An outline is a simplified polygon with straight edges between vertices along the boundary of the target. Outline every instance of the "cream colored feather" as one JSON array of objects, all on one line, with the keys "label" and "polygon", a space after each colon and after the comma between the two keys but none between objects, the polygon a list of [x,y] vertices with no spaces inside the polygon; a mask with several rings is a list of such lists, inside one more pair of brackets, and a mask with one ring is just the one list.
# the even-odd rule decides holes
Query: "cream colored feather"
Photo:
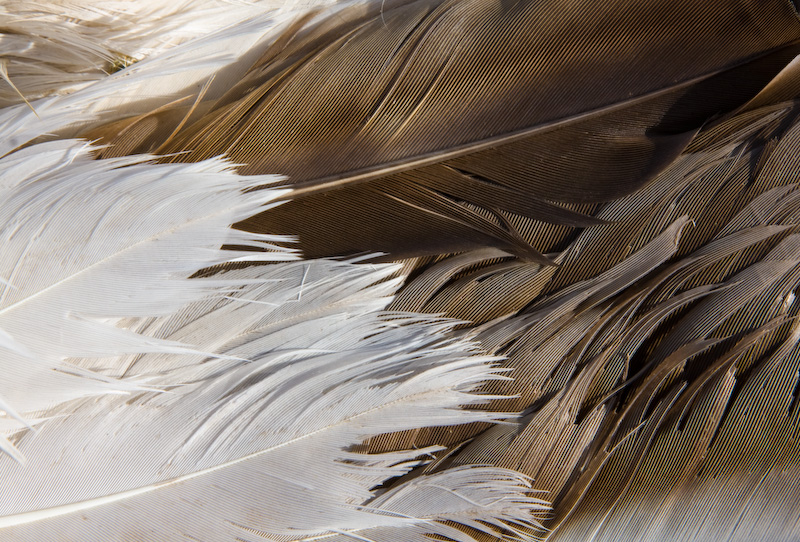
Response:
[{"label": "cream colored feather", "polygon": [[64,0],[44,1],[2,0],[0,4],[0,31],[3,35],[1,54],[4,62],[5,78],[14,85],[0,87],[0,107],[75,90],[145,58],[161,55],[178,45],[257,16],[268,16],[280,20],[293,10],[329,3],[308,0],[185,0],[170,2],[160,2],[149,0]]}]

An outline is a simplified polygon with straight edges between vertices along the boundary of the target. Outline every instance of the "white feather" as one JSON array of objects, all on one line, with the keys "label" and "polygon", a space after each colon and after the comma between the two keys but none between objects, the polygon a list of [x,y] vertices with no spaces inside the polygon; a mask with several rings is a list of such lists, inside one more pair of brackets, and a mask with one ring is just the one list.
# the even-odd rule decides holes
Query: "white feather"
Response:
[{"label": "white feather", "polygon": [[[39,432],[22,435],[17,445],[29,460],[24,466],[7,459],[0,467],[0,493],[15,496],[0,503],[0,534],[4,540],[271,540],[284,540],[344,532],[375,534],[386,528],[407,540],[422,540],[423,533],[450,533],[456,530],[435,521],[454,520],[472,526],[483,520],[499,529],[507,520],[533,527],[532,513],[544,509],[542,502],[525,496],[525,479],[504,469],[462,469],[408,483],[370,504],[375,485],[406,472],[427,449],[368,456],[350,450],[372,435],[420,427],[495,420],[506,415],[458,408],[491,399],[471,393],[480,382],[500,378],[470,341],[439,338],[452,324],[416,316],[406,321],[378,310],[398,283],[384,282],[392,267],[369,268],[331,262],[302,262],[224,273],[223,279],[242,281],[262,280],[221,299],[200,302],[156,326],[152,321],[141,323],[167,340],[207,337],[197,345],[225,356],[197,359],[193,368],[177,358],[159,355],[161,370],[157,375],[144,355],[127,372],[137,376],[142,368],[152,384],[166,388],[167,393],[145,392],[133,399],[111,396],[82,401],[69,416],[44,422]],[[294,327],[293,338],[312,349],[285,345],[280,331]],[[344,330],[351,340],[338,347],[329,337]],[[410,505],[416,493],[424,507]],[[235,360],[248,353],[252,362]],[[462,532],[458,540],[473,540]],[[306,323],[300,336],[296,327]]]},{"label": "white feather", "polygon": [[227,226],[259,210],[282,191],[266,190],[244,193],[249,188],[274,181],[274,177],[246,177],[235,175],[224,161],[214,160],[188,165],[160,165],[144,163],[143,157],[98,161],[91,159],[89,146],[79,141],[66,140],[32,146],[0,159],[0,243],[4,246],[0,263],[0,328],[3,338],[0,344],[0,407],[12,416],[41,410],[58,403],[89,394],[137,388],[133,385],[94,374],[66,360],[75,357],[104,357],[134,352],[187,351],[187,346],[140,336],[113,325],[121,318],[167,315],[221,287],[219,280],[187,280],[193,273],[206,267],[238,259],[273,260],[291,257],[285,250],[266,252],[221,251],[219,247],[226,243],[274,250],[271,236],[246,235]]}]

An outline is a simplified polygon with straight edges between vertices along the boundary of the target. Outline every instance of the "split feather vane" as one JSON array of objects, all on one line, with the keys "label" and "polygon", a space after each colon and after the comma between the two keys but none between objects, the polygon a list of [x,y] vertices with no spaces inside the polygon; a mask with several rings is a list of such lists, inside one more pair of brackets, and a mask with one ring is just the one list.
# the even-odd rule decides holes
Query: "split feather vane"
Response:
[{"label": "split feather vane", "polygon": [[[473,329],[461,328],[491,352],[508,357],[502,364],[515,370],[516,383],[491,383],[485,393],[521,394],[519,398],[497,402],[493,408],[528,409],[517,425],[466,427],[449,434],[452,449],[426,471],[477,462],[512,468],[535,478],[534,488],[546,490],[554,502],[554,516],[543,524],[552,531],[540,533],[549,540],[705,540],[796,539],[798,535],[794,498],[797,476],[796,426],[797,378],[795,364],[797,337],[795,292],[800,284],[797,235],[792,233],[800,217],[794,153],[798,131],[796,101],[760,107],[756,116],[747,108],[700,133],[686,154],[641,191],[607,205],[598,215],[612,223],[585,229],[557,259],[562,265],[548,274],[544,287],[535,274],[516,296],[520,305],[504,307],[508,312]],[[499,253],[476,252],[445,259],[421,272],[397,298],[394,309],[412,305],[423,311],[438,297],[452,299],[444,314],[481,315],[467,297],[447,296],[471,281],[482,284],[503,273],[496,264]],[[661,229],[685,213],[695,218],[659,265],[644,267],[634,259],[662,235]],[[444,432],[433,430],[384,436],[370,442],[373,450],[438,441]],[[640,272],[609,291],[611,298],[594,294],[604,273],[622,277],[625,265]],[[452,274],[456,259],[468,264]]]},{"label": "split feather vane", "polygon": [[[1,464],[3,492],[15,495],[3,503],[0,530],[6,540],[104,540],[111,536],[144,540],[200,539],[209,540],[285,540],[310,537],[334,538],[345,532],[349,538],[427,540],[433,533],[464,542],[475,539],[446,522],[454,522],[500,536],[528,539],[518,528],[535,526],[534,516],[546,508],[542,501],[525,495],[530,481],[511,470],[479,467],[453,470],[411,480],[372,500],[374,487],[406,472],[434,448],[378,454],[357,453],[352,449],[366,438],[383,432],[425,426],[497,420],[508,415],[459,407],[481,405],[493,397],[472,393],[482,381],[502,378],[470,340],[442,338],[453,323],[412,315],[407,323],[379,310],[399,282],[384,281],[397,267],[366,267],[324,261],[280,264],[221,273],[220,280],[244,284],[222,298],[204,300],[160,321],[154,336],[161,340],[182,341],[191,334],[200,350],[215,350],[217,357],[199,357],[189,366],[183,357],[155,354],[159,363],[148,363],[149,354],[135,356],[125,374],[147,376],[149,384],[164,388],[164,393],[146,391],[131,397],[103,396],[72,405],[70,415],[43,422],[38,433],[26,432],[15,443],[28,460],[24,466],[8,460]],[[331,336],[343,329],[366,340],[332,344]],[[301,348],[283,344],[281,330],[288,331]],[[141,321],[151,328],[155,319]]]},{"label": "split feather vane", "polygon": [[[229,228],[230,223],[265,208],[282,191],[274,190],[247,192],[249,188],[276,181],[276,177],[236,175],[225,161],[214,160],[188,165],[159,165],[148,163],[148,157],[131,157],[102,161],[93,160],[90,147],[83,141],[61,140],[29,147],[0,158],[0,237],[3,241],[3,257],[0,263],[0,327],[3,339],[0,360],[0,396],[4,412],[24,424],[22,417],[65,401],[90,394],[141,389],[141,384],[105,378],[102,374],[82,369],[69,358],[114,356],[134,352],[190,352],[192,347],[136,334],[115,325],[122,318],[166,315],[229,284],[216,279],[188,280],[194,273],[207,267],[233,261],[274,261],[293,257],[292,252],[273,244],[286,238],[240,232]],[[221,244],[239,245],[242,250],[222,251]]]}]

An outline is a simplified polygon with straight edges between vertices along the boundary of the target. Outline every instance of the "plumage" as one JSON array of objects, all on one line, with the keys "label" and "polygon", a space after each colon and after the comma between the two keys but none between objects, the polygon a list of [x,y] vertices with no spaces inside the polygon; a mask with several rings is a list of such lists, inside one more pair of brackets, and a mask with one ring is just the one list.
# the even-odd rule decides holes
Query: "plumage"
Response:
[{"label": "plumage", "polygon": [[[110,143],[104,157],[129,152],[183,153],[175,160],[196,160],[226,153],[248,173],[281,171],[296,189],[292,201],[275,212],[261,215],[243,224],[248,229],[298,235],[305,255],[313,257],[382,251],[398,258],[452,252],[483,246],[499,246],[522,257],[549,263],[524,234],[532,220],[572,226],[587,226],[596,222],[578,213],[592,207],[565,208],[554,203],[585,204],[608,200],[635,190],[675,159],[697,130],[714,115],[725,113],[747,101],[799,52],[800,22],[787,2],[729,2],[664,4],[640,0],[626,3],[625,10],[613,3],[472,0],[447,2],[417,1],[370,7],[354,6],[318,23],[288,29],[224,95],[204,100],[174,135],[172,128],[183,115],[168,120],[166,111],[153,117],[130,119],[138,128],[114,126],[87,134]],[[365,232],[360,225],[363,220],[380,226]]]},{"label": "plumage", "polygon": [[[529,513],[544,510],[543,502],[525,496],[526,478],[504,469],[459,469],[415,480],[370,504],[371,487],[403,474],[434,447],[371,456],[348,451],[366,437],[389,430],[497,419],[503,415],[457,407],[478,404],[489,399],[469,393],[480,381],[497,378],[485,357],[469,342],[438,338],[452,323],[410,315],[407,322],[379,311],[400,281],[385,281],[394,267],[367,268],[330,262],[303,262],[225,272],[219,279],[241,285],[224,297],[192,304],[164,321],[142,323],[149,337],[185,343],[190,339],[198,350],[215,353],[217,358],[146,354],[116,363],[127,377],[147,378],[149,385],[165,391],[85,400],[72,407],[69,416],[43,423],[36,434],[29,432],[16,441],[27,464],[3,463],[3,494],[15,494],[14,500],[4,500],[0,527],[6,540],[73,540],[110,533],[122,539],[161,540],[173,538],[270,540],[313,536],[330,532],[393,532],[410,540],[425,539],[424,533],[448,533],[454,528],[430,522],[489,520],[498,525],[509,518],[531,527],[534,523]],[[410,512],[404,501],[416,492],[444,491],[443,486],[460,499],[433,501],[421,512]],[[72,435],[82,435],[82,444],[72,443]],[[52,492],[40,493],[40,487],[62,488]],[[331,333],[351,339],[331,341]]]},{"label": "plumage", "polygon": [[[598,216],[615,222],[587,229],[559,256],[562,263],[546,286],[555,290],[542,297],[539,281],[529,281],[534,300],[471,332],[492,352],[506,356],[505,367],[514,368],[515,384],[497,383],[486,390],[521,395],[498,404],[499,409],[528,409],[518,426],[473,427],[446,434],[455,449],[441,464],[446,466],[485,461],[525,472],[553,496],[554,514],[548,540],[643,540],[796,539],[799,534],[790,504],[797,456],[794,450],[797,380],[792,368],[796,336],[797,236],[792,234],[797,218],[796,186],[788,175],[797,127],[796,113],[791,102],[740,132],[729,133],[712,148],[689,152],[642,190],[607,206]],[[696,224],[681,223],[683,232],[667,255],[678,254],[652,271],[637,261],[644,247],[625,258],[625,253],[665,235],[659,231],[682,212],[698,218]],[[378,438],[372,446],[377,450],[403,444],[443,440],[441,431]],[[434,293],[439,297],[468,280],[488,281],[494,274],[479,268],[452,282],[445,276]],[[625,280],[611,297],[596,296],[604,275]],[[447,258],[418,277],[428,283],[448,266]],[[470,309],[471,297],[463,297],[450,314]],[[712,140],[722,124],[697,137]],[[425,298],[415,297],[412,302],[425,308]],[[626,275],[626,269],[647,273]],[[414,293],[414,280],[405,291]]]},{"label": "plumage", "polygon": [[[281,191],[250,189],[276,178],[236,176],[223,160],[190,164],[152,164],[143,156],[94,161],[85,141],[61,140],[30,146],[1,158],[7,296],[1,322],[5,335],[3,392],[16,411],[41,415],[4,428],[12,445],[0,466],[6,497],[0,528],[6,540],[70,540],[87,537],[128,536],[156,540],[176,536],[264,539],[353,531],[390,532],[421,539],[428,533],[449,533],[454,529],[434,521],[495,522],[487,532],[502,532],[506,520],[531,527],[545,503],[525,495],[530,481],[514,472],[495,468],[464,469],[432,475],[382,497],[386,504],[370,506],[371,488],[404,473],[436,447],[369,456],[348,451],[370,435],[420,426],[494,420],[508,415],[457,408],[492,398],[469,394],[478,383],[499,377],[471,342],[439,338],[453,324],[432,317],[381,313],[399,283],[394,266],[368,267],[332,262],[296,263],[231,270],[204,278],[188,278],[203,268],[238,262],[261,262],[291,259],[294,253],[271,244],[284,238],[232,230],[226,226],[267,206]],[[407,516],[409,493],[441,491],[464,497],[428,509],[417,519]],[[294,489],[314,493],[315,524],[288,494]],[[144,526],[164,511],[186,517],[186,525],[163,521]],[[132,429],[124,438],[109,438],[122,424]],[[150,503],[137,514],[124,513],[133,503]],[[216,501],[217,514],[202,514],[203,509]],[[232,491],[240,496],[220,508]],[[219,250],[222,244],[239,246],[239,250]],[[256,500],[249,483],[261,487]],[[41,486],[63,489],[41,493]]]},{"label": "plumage", "polygon": [[[236,176],[221,160],[189,165],[155,166],[146,164],[147,156],[95,162],[85,141],[61,140],[32,146],[0,158],[0,237],[4,241],[0,274],[4,282],[0,296],[0,327],[5,338],[0,373],[0,399],[3,411],[23,424],[26,413],[36,413],[59,403],[90,394],[140,390],[143,384],[111,380],[91,370],[91,362],[69,362],[69,358],[95,358],[135,352],[179,352],[189,347],[136,335],[113,325],[122,318],[166,315],[226,284],[215,280],[188,280],[191,275],[204,268],[238,260],[266,261],[291,258],[291,253],[273,244],[282,238],[238,232],[227,227],[233,221],[264,208],[280,191],[243,192],[249,187],[274,182],[276,178]],[[273,250],[269,252],[220,251],[221,243]]]},{"label": "plumage", "polygon": [[[0,291],[0,395],[5,400],[0,461],[1,540],[360,540],[371,542],[442,540],[798,540],[798,287],[800,280],[798,145],[800,134],[800,20],[793,4],[785,0],[692,2],[517,0],[372,0],[292,10],[290,3],[202,1],[178,10],[146,2],[121,2],[108,20],[94,3],[32,6],[0,1],[2,37],[31,48],[0,47],[0,191]],[[149,224],[157,234],[132,258],[120,257]],[[90,275],[89,287],[59,276]],[[30,77],[40,69],[76,77]],[[104,278],[102,266],[121,260]]]},{"label": "plumage", "polygon": [[0,32],[2,36],[3,64],[9,84],[0,89],[0,107],[75,90],[145,58],[164,54],[175,46],[254,16],[267,15],[278,20],[294,7],[309,5],[305,0],[289,1],[260,0],[252,1],[198,0],[165,3],[161,2],[130,0],[99,1],[95,0],[67,0],[40,2],[20,0],[4,0],[0,5]]}]

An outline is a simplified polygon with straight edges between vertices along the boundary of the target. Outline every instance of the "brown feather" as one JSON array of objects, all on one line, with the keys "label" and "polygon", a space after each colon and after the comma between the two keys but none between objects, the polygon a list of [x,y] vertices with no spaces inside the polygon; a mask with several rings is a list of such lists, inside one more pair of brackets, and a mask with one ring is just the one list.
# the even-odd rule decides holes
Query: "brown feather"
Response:
[{"label": "brown feather", "polygon": [[183,153],[172,160],[198,160],[225,153],[247,173],[283,173],[296,188],[291,203],[242,223],[243,228],[299,235],[302,250],[310,257],[378,252],[398,257],[444,253],[494,245],[543,264],[542,247],[529,248],[525,234],[533,220],[571,226],[590,226],[592,219],[554,204],[603,202],[631,192],[669,165],[708,119],[750,101],[799,51],[800,23],[788,3],[720,0],[711,2],[638,0],[621,3],[580,1],[417,0],[376,13],[377,5],[340,10],[334,17],[292,27],[261,56],[245,77],[173,135],[174,126],[161,129],[163,145],[149,132],[135,144],[125,139],[142,137],[130,130],[109,140],[108,156],[131,149]]},{"label": "brown feather", "polygon": [[[439,442],[452,446],[429,470],[464,464],[486,463],[519,469],[536,478],[535,488],[547,490],[555,505],[548,540],[611,540],[721,537],[793,540],[800,534],[794,503],[798,478],[797,415],[798,327],[790,322],[800,309],[792,296],[800,283],[800,237],[793,233],[800,218],[800,197],[793,183],[800,116],[793,103],[761,107],[759,117],[747,109],[700,134],[690,151],[639,192],[605,206],[598,216],[613,223],[587,228],[565,251],[545,288],[534,278],[517,286],[509,300],[529,293],[533,302],[492,322],[461,330],[477,337],[490,352],[504,354],[515,381],[492,384],[485,392],[513,394],[513,398],[493,403],[492,408],[527,412],[517,423],[498,427],[474,426],[384,436],[370,443],[374,450]],[[462,289],[465,281],[491,278],[493,268],[476,266],[477,258],[498,256],[483,252],[444,259],[413,279],[397,301],[423,303],[423,280],[430,300]],[[674,246],[651,264],[641,257],[643,248],[664,237],[661,225],[685,213],[698,218],[695,225],[685,225]],[[446,310],[472,310],[477,298],[466,295]],[[616,284],[600,279],[604,276],[620,281]]]}]

